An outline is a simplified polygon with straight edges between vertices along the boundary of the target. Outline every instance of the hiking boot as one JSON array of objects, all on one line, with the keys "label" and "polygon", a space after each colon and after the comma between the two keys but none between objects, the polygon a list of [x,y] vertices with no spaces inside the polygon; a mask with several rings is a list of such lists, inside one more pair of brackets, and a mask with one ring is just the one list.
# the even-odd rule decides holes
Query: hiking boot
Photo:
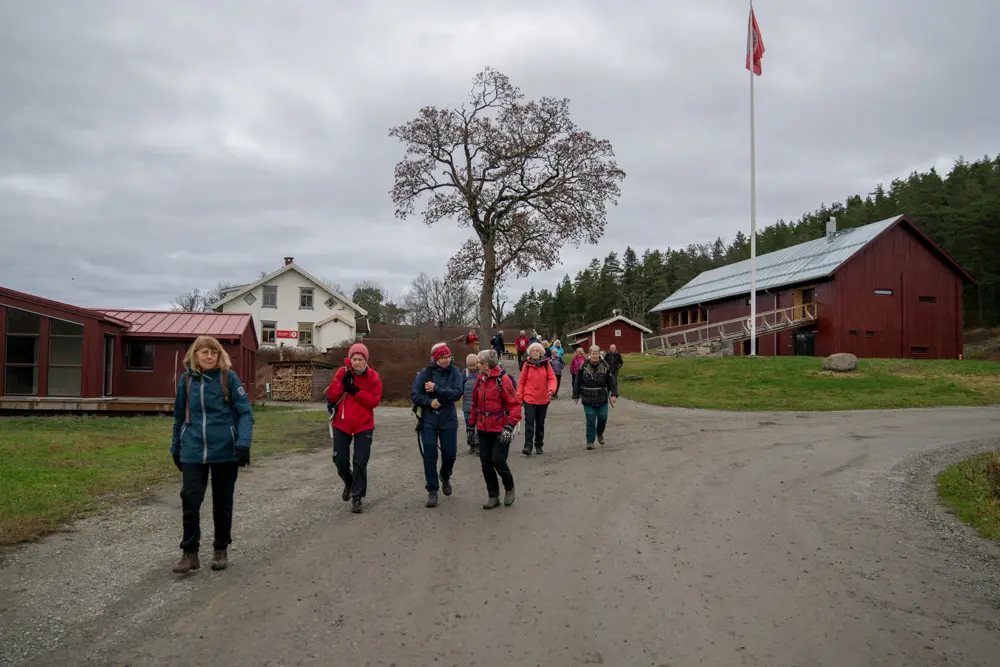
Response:
[{"label": "hiking boot", "polygon": [[438,503],[438,495],[436,491],[432,491],[428,493],[428,498],[426,502],[425,506],[430,508],[437,507]]},{"label": "hiking boot", "polygon": [[185,574],[191,571],[199,569],[200,567],[199,557],[197,553],[184,553],[173,569],[173,573]]},{"label": "hiking boot", "polygon": [[599,434],[598,436],[597,434],[597,441],[602,445],[606,444],[605,443],[604,435],[603,434]]},{"label": "hiking boot", "polygon": [[489,497],[487,503],[483,504],[483,509],[486,510],[492,509],[498,507],[500,503],[499,497]]},{"label": "hiking boot", "polygon": [[445,496],[450,496],[452,493],[452,486],[449,480],[443,480],[441,489]]},{"label": "hiking boot", "polygon": [[351,500],[350,511],[353,513],[362,513],[362,502],[361,498],[354,498]]},{"label": "hiking boot", "polygon": [[587,450],[591,450],[594,449],[594,443],[592,442],[587,442],[586,447]]},{"label": "hiking boot", "polygon": [[513,487],[505,491],[504,501],[504,505],[507,507],[511,506],[515,500],[515,491]]},{"label": "hiking boot", "polygon": [[522,450],[523,455],[527,456],[531,456],[532,452],[531,446],[526,444]]},{"label": "hiking boot", "polygon": [[351,485],[345,484],[344,488],[342,492],[342,501],[346,502],[346,501],[350,500],[351,496]]},{"label": "hiking boot", "polygon": [[474,445],[470,445],[469,448],[469,452],[467,452],[471,455],[477,455],[478,453],[477,447]]},{"label": "hiking boot", "polygon": [[543,452],[543,443],[539,443],[535,445],[535,454],[540,456]]},{"label": "hiking boot", "polygon": [[224,570],[228,565],[227,550],[214,550],[210,568],[215,571]]}]

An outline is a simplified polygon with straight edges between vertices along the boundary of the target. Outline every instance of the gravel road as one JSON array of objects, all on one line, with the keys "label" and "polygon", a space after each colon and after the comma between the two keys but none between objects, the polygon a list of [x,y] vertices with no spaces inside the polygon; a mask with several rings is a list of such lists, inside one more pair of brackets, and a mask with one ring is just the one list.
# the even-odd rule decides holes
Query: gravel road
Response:
[{"label": "gravel road", "polygon": [[[181,531],[178,488],[167,488],[134,505],[89,520],[7,556],[0,567],[0,665],[323,665],[382,666],[743,665],[780,666],[997,665],[1000,654],[1000,549],[980,539],[935,505],[932,477],[944,464],[996,445],[1000,414],[991,408],[819,414],[727,413],[656,408],[622,400],[612,411],[606,446],[584,450],[582,409],[561,398],[550,409],[544,456],[510,455],[519,495],[514,507],[482,511],[485,492],[477,460],[461,451],[454,479],[455,494],[427,510],[411,415],[404,409],[379,409],[366,513],[349,514],[327,450],[263,461],[239,476],[230,570],[179,576],[170,573]],[[210,534],[210,510],[202,522]]]}]

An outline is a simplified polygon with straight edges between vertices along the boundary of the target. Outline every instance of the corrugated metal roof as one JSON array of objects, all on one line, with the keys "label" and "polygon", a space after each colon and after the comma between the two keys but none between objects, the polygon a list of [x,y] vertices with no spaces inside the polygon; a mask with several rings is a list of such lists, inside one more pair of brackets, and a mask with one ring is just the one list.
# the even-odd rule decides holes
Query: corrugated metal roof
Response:
[{"label": "corrugated metal roof", "polygon": [[[756,289],[763,290],[829,276],[852,256],[903,216],[894,217],[867,225],[838,231],[830,241],[823,237],[756,257]],[[655,307],[649,312],[656,312],[748,294],[750,290],[751,263],[749,259],[702,273]]]},{"label": "corrugated metal roof", "polygon": [[132,323],[127,335],[138,336],[180,338],[191,338],[201,335],[229,338],[239,338],[252,322],[252,315],[244,313],[229,313],[131,310],[99,310],[105,315]]}]

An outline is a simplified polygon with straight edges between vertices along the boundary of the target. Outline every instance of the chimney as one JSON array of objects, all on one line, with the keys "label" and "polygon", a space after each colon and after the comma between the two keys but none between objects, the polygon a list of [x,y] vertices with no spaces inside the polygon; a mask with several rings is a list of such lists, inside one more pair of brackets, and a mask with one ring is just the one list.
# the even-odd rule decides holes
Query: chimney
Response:
[{"label": "chimney", "polygon": [[826,227],[826,238],[827,242],[831,242],[833,239],[837,231],[836,224],[836,218],[831,216],[827,222]]},{"label": "chimney", "polygon": [[284,258],[284,263],[286,266],[292,264],[294,260],[294,257],[287,256],[285,257]]},{"label": "chimney", "polygon": [[613,309],[612,314],[613,318],[614,317],[620,316],[622,312],[621,309]]}]

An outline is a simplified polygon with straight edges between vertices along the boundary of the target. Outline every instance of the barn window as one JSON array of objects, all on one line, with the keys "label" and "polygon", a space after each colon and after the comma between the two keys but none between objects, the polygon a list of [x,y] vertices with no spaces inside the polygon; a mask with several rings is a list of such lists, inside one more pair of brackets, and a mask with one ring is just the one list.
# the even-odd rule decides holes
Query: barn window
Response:
[{"label": "barn window", "polygon": [[336,301],[333,297],[329,297],[325,302],[326,307],[329,309],[333,309],[337,302]]},{"label": "barn window", "polygon": [[252,306],[256,301],[257,300],[255,296],[251,293],[248,293],[243,299],[248,306]]},{"label": "barn window", "polygon": [[892,289],[875,289],[874,292],[877,295],[886,295],[890,296],[894,294]]},{"label": "barn window", "polygon": [[857,330],[851,329],[852,330],[848,330],[848,334],[854,336],[858,335],[857,334]]},{"label": "barn window", "polygon": [[50,321],[49,349],[48,396],[80,396],[82,379],[83,339],[84,326],[80,324],[54,319]]},{"label": "barn window", "polygon": [[5,393],[11,395],[36,395],[38,391],[38,379],[39,346],[41,318],[37,314],[8,307],[7,312],[5,373]]},{"label": "barn window", "polygon": [[911,346],[910,349],[911,353],[916,354],[925,354],[929,353],[930,349],[928,346]]},{"label": "barn window", "polygon": [[261,325],[262,327],[262,334],[261,332],[262,343],[273,344],[276,342],[276,331],[277,323],[272,321],[262,321]]},{"label": "barn window", "polygon": [[616,329],[614,334],[616,338],[617,337],[621,337],[621,331],[620,329]]},{"label": "barn window", "polygon": [[300,289],[300,309],[313,309],[314,288],[306,288],[304,287]]},{"label": "barn window", "polygon": [[262,295],[263,299],[262,303],[262,307],[269,308],[278,308],[277,297],[277,286],[263,286],[262,291]]},{"label": "barn window", "polygon": [[153,370],[154,362],[154,345],[147,343],[128,343],[125,347],[126,370],[145,370],[149,371]]},{"label": "barn window", "polygon": [[919,296],[919,302],[924,303],[936,303],[938,299],[934,296]]},{"label": "barn window", "polygon": [[313,323],[309,322],[300,322],[298,326],[298,345],[313,345]]},{"label": "barn window", "polygon": [[873,338],[874,336],[874,332],[872,331],[866,331],[865,333],[865,337],[868,338]]}]

